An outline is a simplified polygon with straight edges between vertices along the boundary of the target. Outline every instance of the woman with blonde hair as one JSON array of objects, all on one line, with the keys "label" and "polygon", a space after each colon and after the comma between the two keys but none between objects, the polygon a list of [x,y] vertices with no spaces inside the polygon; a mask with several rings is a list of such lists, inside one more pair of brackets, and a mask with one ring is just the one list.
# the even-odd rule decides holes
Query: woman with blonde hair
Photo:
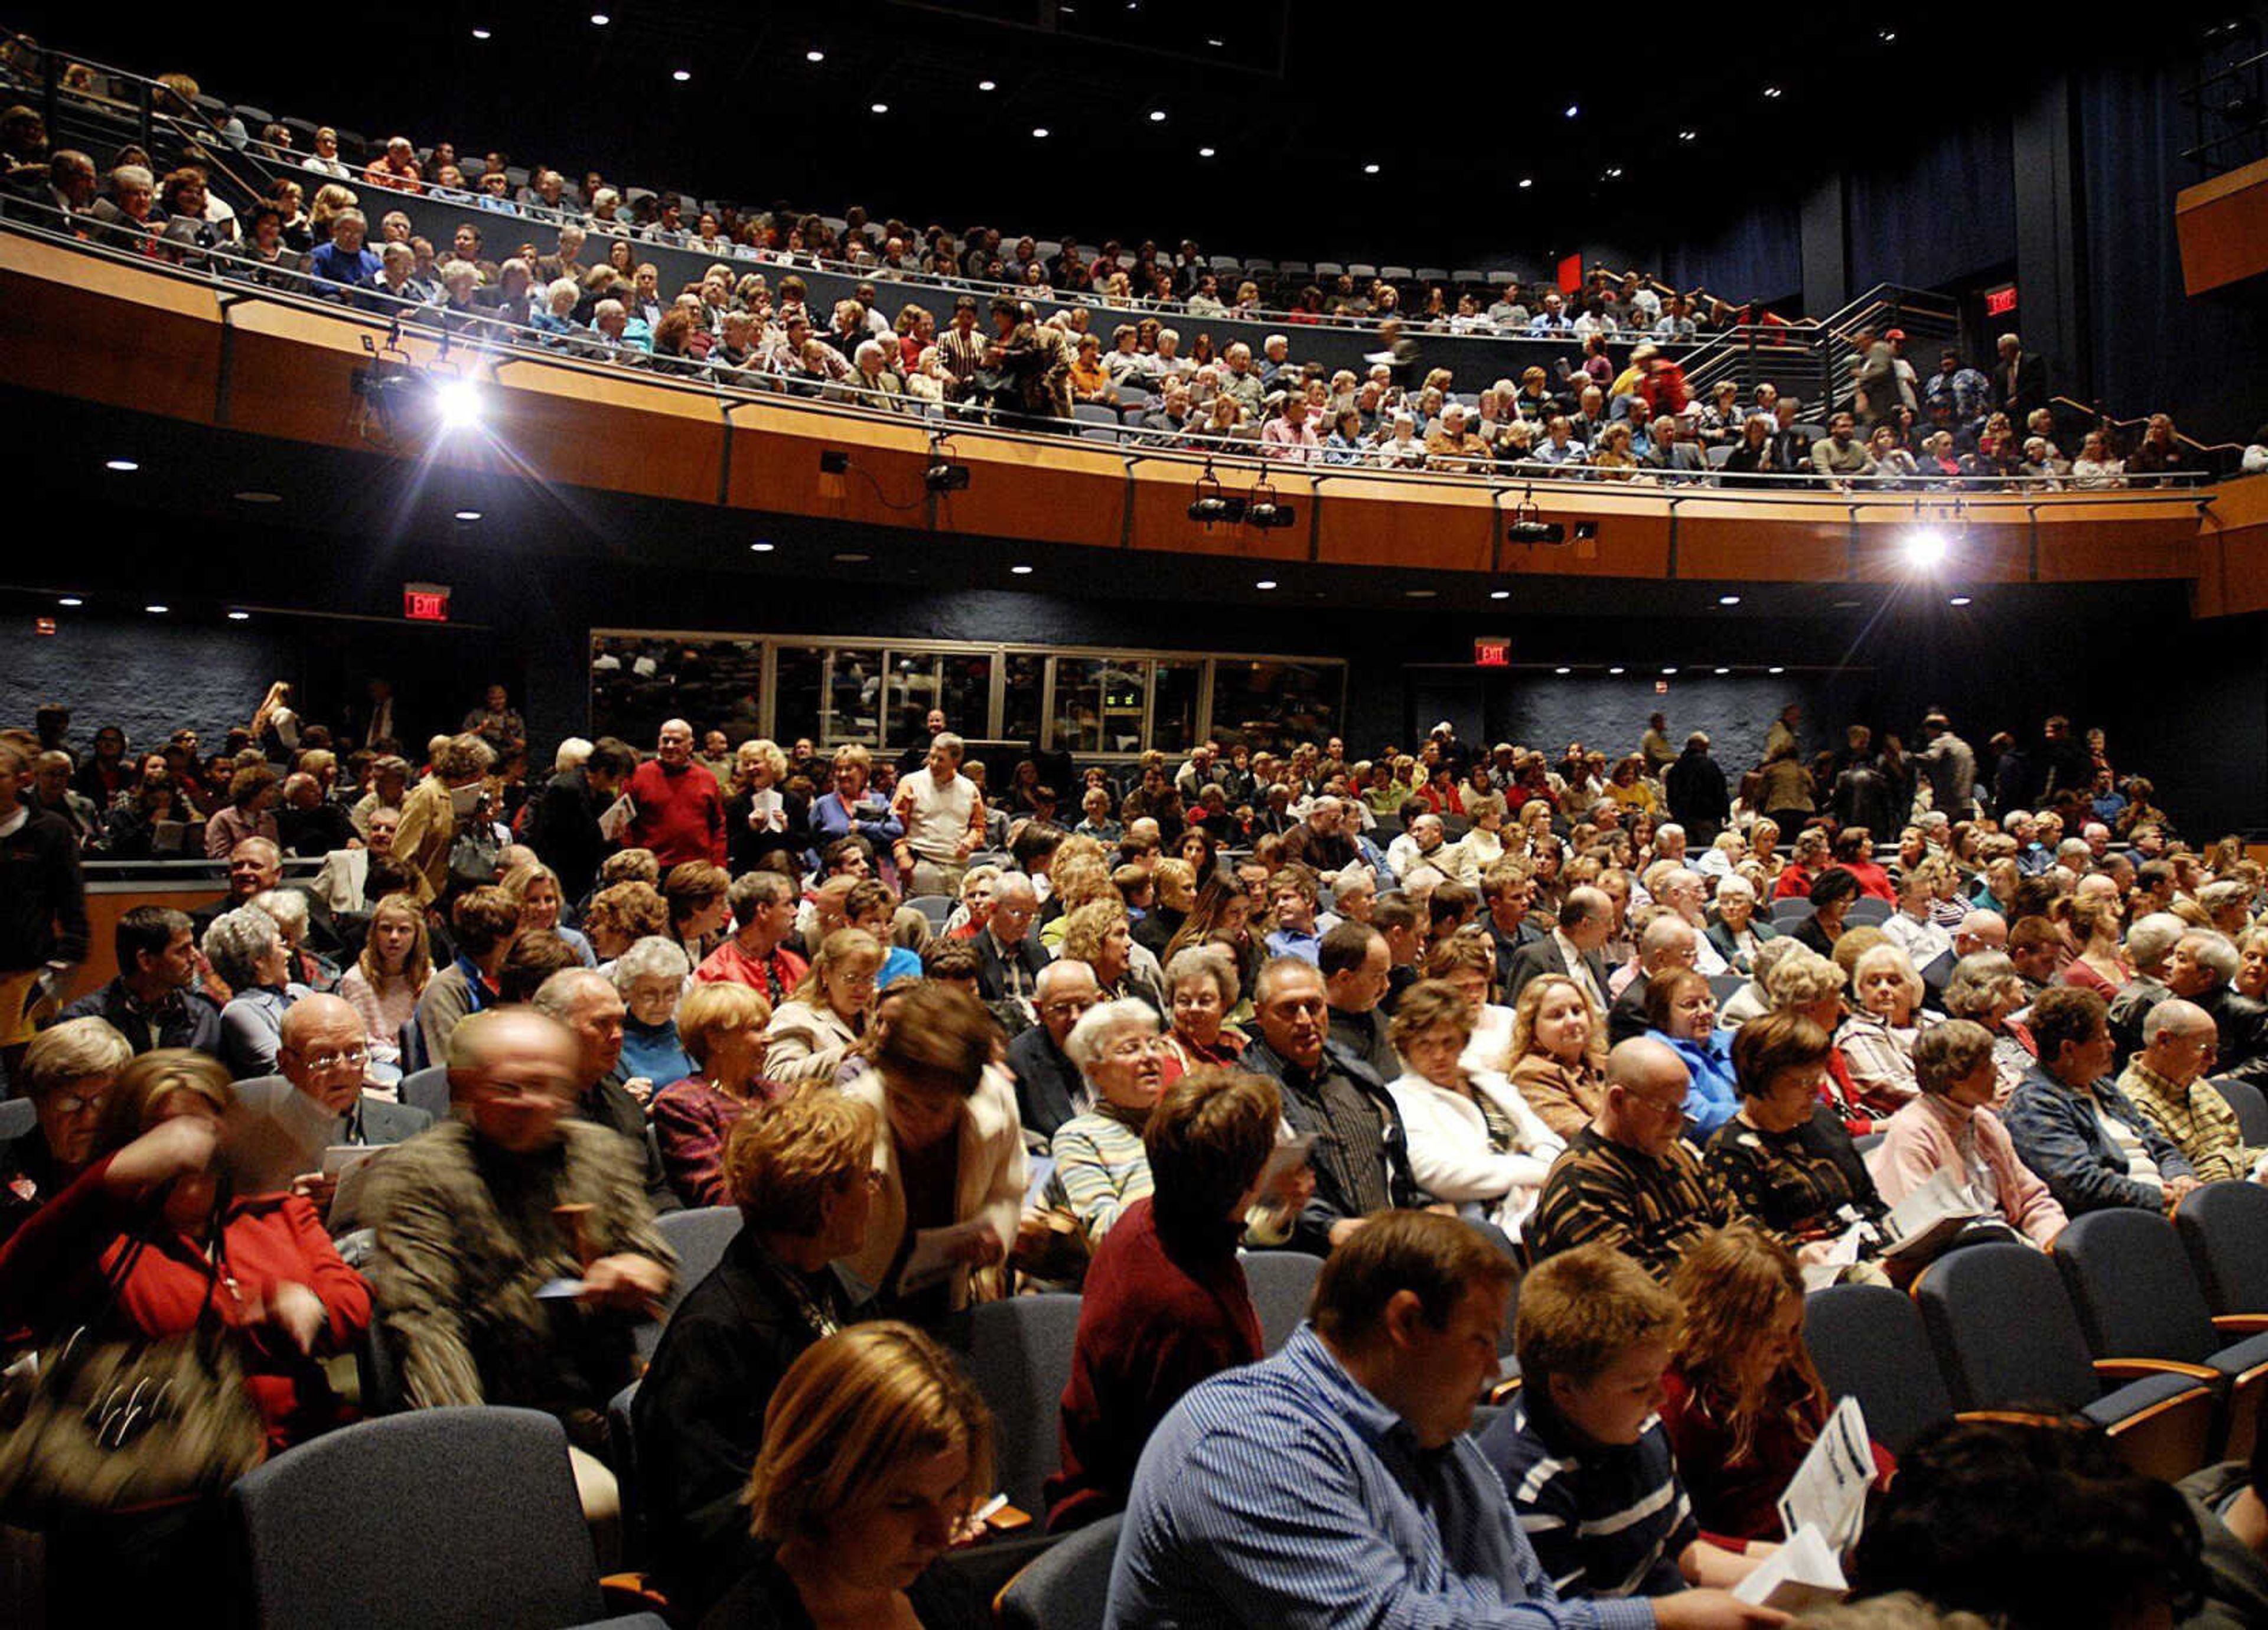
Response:
[{"label": "woman with blonde hair", "polygon": [[1563,1140],[1571,1138],[1591,1121],[1605,1103],[1606,1025],[1580,985],[1564,975],[1546,974],[1528,982],[1514,1005],[1508,1057],[1508,1081],[1549,1129]]},{"label": "woman with blonde hair", "polygon": [[[1831,1037],[1839,1032],[1847,1012],[1843,997],[1848,977],[1837,963],[1791,940],[1791,948],[1771,963],[1763,979],[1772,1013],[1793,1013],[1812,1021]],[[1830,1046],[1827,1060],[1826,1098],[1852,1138],[1874,1131],[1874,1115],[1867,1108],[1839,1047]]]},{"label": "woman with blonde hair", "polygon": [[665,1171],[672,1187],[688,1207],[730,1203],[725,1165],[727,1139],[741,1118],[778,1094],[760,1073],[767,1053],[766,1031],[773,1015],[770,1002],[754,988],[733,981],[696,984],[679,1002],[674,1018],[678,1040],[695,1067],[692,1073],[661,1088],[648,1105]]},{"label": "woman with blonde hair", "polygon": [[1788,1249],[1756,1228],[1737,1225],[1701,1236],[1686,1250],[1670,1281],[1685,1310],[1664,1386],[1668,1396],[1660,1412],[1697,1519],[1705,1534],[1736,1542],[1785,1539],[1775,1505],[1825,1424],[1832,1402],[1802,1339],[1805,1288],[1796,1258]]},{"label": "woman with blonde hair", "polygon": [[885,949],[871,933],[846,927],[828,934],[792,996],[770,1016],[762,1073],[772,1081],[832,1081],[836,1069],[863,1037],[871,1022]]},{"label": "woman with blonde hair", "polygon": [[1863,1103],[1878,1118],[1891,1116],[1919,1090],[1911,1058],[1916,1039],[1940,1019],[1920,1007],[1926,989],[1906,951],[1887,940],[1861,952],[1851,970],[1850,981],[1859,1004],[1834,1033],[1835,1044]]},{"label": "woman with blonde hair", "polygon": [[2074,901],[2071,908],[2070,926],[2080,947],[2076,955],[2062,970],[2058,982],[2095,991],[2108,1001],[2134,978],[2134,970],[2122,950],[2123,919],[2117,897],[2092,895]]},{"label": "woman with blonde hair", "polygon": [[400,1074],[401,1035],[432,972],[424,914],[412,896],[395,892],[383,896],[373,908],[360,956],[341,980],[336,992],[361,1014],[372,1061],[382,1073]]},{"label": "woman with blonde hair", "polygon": [[742,742],[735,751],[732,783],[725,790],[725,814],[729,872],[735,878],[755,868],[768,856],[779,852],[799,856],[813,846],[810,800],[802,793],[785,788],[789,766],[784,752],[772,741],[757,737]]},{"label": "woman with blonde hair", "polygon": [[576,928],[566,926],[560,921],[563,904],[563,890],[556,873],[539,861],[516,867],[498,881],[498,885],[520,914],[519,932],[549,932],[556,934],[573,950],[582,966],[594,969],[599,962],[589,939]]},{"label": "woman with blonde hair", "polygon": [[753,1626],[910,1626],[938,1630],[976,1621],[978,1607],[952,1579],[927,1575],[993,1484],[993,1424],[983,1399],[942,1347],[909,1324],[882,1321],[840,1331],[806,1350],[788,1368],[765,1412],[762,1439],[743,1500],[759,1549],[754,1566],[713,1609],[705,1621]]}]

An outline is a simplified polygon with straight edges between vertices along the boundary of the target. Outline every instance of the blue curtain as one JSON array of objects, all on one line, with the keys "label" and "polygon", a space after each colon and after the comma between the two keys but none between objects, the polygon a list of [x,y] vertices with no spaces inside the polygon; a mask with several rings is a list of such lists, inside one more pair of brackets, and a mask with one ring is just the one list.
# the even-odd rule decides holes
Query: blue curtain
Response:
[{"label": "blue curtain", "polygon": [[1704,285],[1724,299],[1785,301],[1800,291],[1801,277],[1797,206],[1793,199],[1758,200],[1709,236],[1676,245],[1664,252],[1666,278],[1682,290]]},{"label": "blue curtain", "polygon": [[1903,163],[1853,169],[1846,175],[1851,285],[1854,293],[1882,282],[1925,289],[1962,281],[2014,261],[2016,240],[2013,153],[2008,120],[1996,112],[1926,136]]}]

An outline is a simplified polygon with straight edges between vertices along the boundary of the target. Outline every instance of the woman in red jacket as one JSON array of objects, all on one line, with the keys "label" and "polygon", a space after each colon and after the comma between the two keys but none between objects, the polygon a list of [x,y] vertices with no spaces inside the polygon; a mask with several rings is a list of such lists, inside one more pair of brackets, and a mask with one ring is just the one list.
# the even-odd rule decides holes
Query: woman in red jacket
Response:
[{"label": "woman in red jacket", "polygon": [[[349,1418],[320,1368],[321,1357],[346,1350],[371,1320],[371,1295],[363,1280],[340,1258],[310,1201],[293,1193],[233,1199],[215,1164],[232,1091],[225,1067],[210,1056],[185,1049],[158,1049],[131,1061],[106,1095],[89,1167],[0,1248],[0,1347],[59,1339],[108,1302],[106,1279],[127,1265],[106,1325],[89,1331],[96,1341],[188,1335],[209,1306],[234,1341],[272,1453]],[[48,1532],[49,1616],[54,1623],[127,1622],[160,1612],[173,1627],[218,1621],[228,1597],[218,1574],[225,1552],[217,1500],[184,1500],[134,1510],[70,1514]]]},{"label": "woman in red jacket", "polygon": [[[192,1331],[207,1304],[239,1339],[247,1385],[274,1449],[287,1447],[348,1418],[321,1369],[321,1357],[348,1350],[372,1316],[368,1287],[339,1257],[311,1203],[294,1193],[232,1199],[214,1166],[225,1116],[233,1098],[225,1068],[208,1055],[178,1048],[148,1051],[122,1069],[105,1102],[91,1165],[0,1249],[0,1331],[49,1340],[103,1306],[105,1283],[138,1236],[143,1242],[120,1288],[111,1328],[92,1332],[99,1340],[176,1336]],[[208,1249],[218,1208],[217,1250]]]}]

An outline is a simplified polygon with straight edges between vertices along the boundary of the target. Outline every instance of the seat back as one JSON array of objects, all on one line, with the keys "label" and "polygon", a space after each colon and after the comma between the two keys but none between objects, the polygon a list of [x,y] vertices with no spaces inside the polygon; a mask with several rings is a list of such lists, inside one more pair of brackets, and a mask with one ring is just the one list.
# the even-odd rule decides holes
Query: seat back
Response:
[{"label": "seat back", "polygon": [[1888,921],[1893,908],[1890,903],[1874,896],[1862,896],[1852,903],[1846,914],[1846,921],[1851,926],[1881,926]]},{"label": "seat back", "polygon": [[1307,1314],[1324,1259],[1300,1251],[1265,1251],[1248,1253],[1240,1259],[1262,1329],[1264,1352],[1278,1352]]},{"label": "seat back", "polygon": [[1068,1535],[1020,1571],[1003,1589],[995,1604],[995,1620],[1000,1630],[1101,1630],[1123,1514],[1116,1512]]},{"label": "seat back", "polygon": [[996,1492],[1005,1493],[1014,1506],[1036,1516],[1044,1511],[1043,1482],[1059,1465],[1060,1401],[1070,1377],[1080,1298],[1075,1294],[1049,1294],[976,1304],[941,1333],[962,1354],[968,1373],[996,1418]]},{"label": "seat back", "polygon": [[2212,1081],[2209,1084],[2220,1093],[2237,1117],[2243,1143],[2248,1147],[2257,1147],[2268,1144],[2268,1095],[2249,1081],[2225,1078]]},{"label": "seat back", "polygon": [[1914,1294],[1956,1409],[1975,1410],[2044,1404],[2072,1411],[2096,1399],[2099,1390],[2081,1330],[2054,1263],[2031,1245],[1977,1244],[1953,1250],[1932,1264],[1914,1287]]},{"label": "seat back", "polygon": [[1834,1397],[1856,1396],[1864,1410],[1870,1435],[1895,1455],[1902,1455],[1925,1430],[1952,1417],[1955,1407],[1918,1309],[1910,1297],[1885,1286],[1853,1284],[1830,1287],[1808,1295],[1805,1303],[1805,1339],[1823,1380]]},{"label": "seat back", "polygon": [[2190,1193],[2180,1203],[2174,1221],[2213,1314],[2268,1313],[2268,1250],[2262,1250],[2262,1242],[2268,1239],[2268,1189],[2248,1181],[2209,1184]]},{"label": "seat back", "polygon": [[29,1098],[18,1096],[0,1100],[0,1142],[12,1141],[26,1135],[38,1125],[35,1106]]},{"label": "seat back", "polygon": [[604,1612],[592,1543],[583,1517],[562,1425],[539,1411],[497,1407],[439,1407],[353,1424],[284,1454],[247,1473],[230,1491],[230,1506],[249,1567],[248,1623],[257,1630],[282,1630],[369,1615],[431,1630],[548,1630],[597,1619]]},{"label": "seat back", "polygon": [[638,1476],[638,1457],[633,1411],[640,1381],[633,1380],[609,1400],[607,1410],[608,1456],[618,1483],[625,1562],[634,1566],[644,1565],[648,1553]]},{"label": "seat back", "polygon": [[658,1230],[679,1258],[671,1288],[660,1302],[654,1318],[637,1326],[632,1335],[640,1359],[650,1359],[670,1317],[687,1294],[714,1269],[742,1226],[741,1213],[736,1206],[706,1206],[665,1213],[657,1219]]},{"label": "seat back", "polygon": [[2075,1217],[2056,1237],[2052,1252],[2093,1354],[2097,1358],[2149,1357],[2201,1363],[2220,1346],[2207,1306],[2173,1224],[2155,1213],[2131,1207],[2111,1207]]},{"label": "seat back", "polygon": [[919,911],[927,921],[932,933],[941,933],[958,902],[948,896],[939,895],[926,895],[909,898],[905,903],[906,906]]},{"label": "seat back", "polygon": [[414,1071],[405,1075],[397,1085],[397,1095],[400,1103],[424,1110],[438,1121],[448,1118],[451,1110],[450,1093],[446,1066],[435,1066]]}]

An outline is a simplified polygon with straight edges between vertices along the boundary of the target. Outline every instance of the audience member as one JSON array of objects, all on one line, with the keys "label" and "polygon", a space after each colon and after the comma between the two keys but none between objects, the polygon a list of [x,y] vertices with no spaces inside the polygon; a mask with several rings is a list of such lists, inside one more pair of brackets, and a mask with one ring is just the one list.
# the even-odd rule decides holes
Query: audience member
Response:
[{"label": "audience member", "polygon": [[778,1092],[761,1074],[771,1010],[761,993],[740,983],[699,984],[686,996],[676,1015],[677,1034],[695,1069],[656,1092],[647,1108],[663,1166],[674,1191],[688,1208],[728,1204],[726,1152],[733,1130],[744,1117],[764,1113],[764,1104]]},{"label": "audience member", "polygon": [[2200,1184],[2256,1177],[2262,1169],[2264,1149],[2245,1146],[2237,1116],[2227,1099],[2204,1076],[2216,1052],[2216,1026],[2208,1012],[2180,997],[2170,997],[2152,1007],[2142,1021],[2143,1046],[2117,1078],[2117,1088],[2189,1162]]},{"label": "audience member", "polygon": [[2043,992],[2030,1008],[2029,1029],[2038,1046],[2038,1060],[2017,1088],[2007,1108],[2007,1125],[2019,1158],[2043,1179],[2069,1216],[2115,1206],[2139,1206],[2168,1214],[2198,1182],[2194,1170],[2178,1148],[2131,1102],[2109,1074],[2114,1054],[2102,999],[2091,991],[2060,985]]},{"label": "audience member", "polygon": [[198,949],[189,917],[175,910],[152,904],[130,907],[120,915],[112,940],[119,974],[99,990],[70,1004],[57,1015],[60,1022],[94,1017],[105,1021],[138,1054],[158,1047],[185,1048],[217,1055],[222,1050],[221,1007],[195,985],[198,974]]},{"label": "audience member", "polygon": [[1953,1020],[1935,1027],[1914,1044],[1917,1095],[1888,1119],[1882,1141],[1868,1157],[1868,1169],[1881,1199],[1891,1206],[1943,1172],[1982,1213],[1999,1216],[2010,1228],[2045,1250],[2067,1221],[2064,1209],[2043,1181],[2024,1164],[1993,1108],[1999,1089],[1992,1034],[1970,1020]]},{"label": "audience member", "polygon": [[1411,988],[1398,1006],[1393,1022],[1394,1046],[1409,1067],[1388,1087],[1407,1143],[1412,1176],[1421,1190],[1517,1239],[1554,1161],[1566,1143],[1543,1121],[1500,1072],[1469,1070],[1462,1058],[1471,1037],[1470,1009],[1463,996],[1444,981],[1427,980]]},{"label": "audience member", "polygon": [[68,1018],[40,1033],[26,1050],[18,1078],[19,1095],[31,1101],[36,1123],[0,1148],[0,1244],[25,1221],[70,1185],[92,1161],[105,1100],[120,1073],[135,1055],[125,1037],[101,1017]]}]

